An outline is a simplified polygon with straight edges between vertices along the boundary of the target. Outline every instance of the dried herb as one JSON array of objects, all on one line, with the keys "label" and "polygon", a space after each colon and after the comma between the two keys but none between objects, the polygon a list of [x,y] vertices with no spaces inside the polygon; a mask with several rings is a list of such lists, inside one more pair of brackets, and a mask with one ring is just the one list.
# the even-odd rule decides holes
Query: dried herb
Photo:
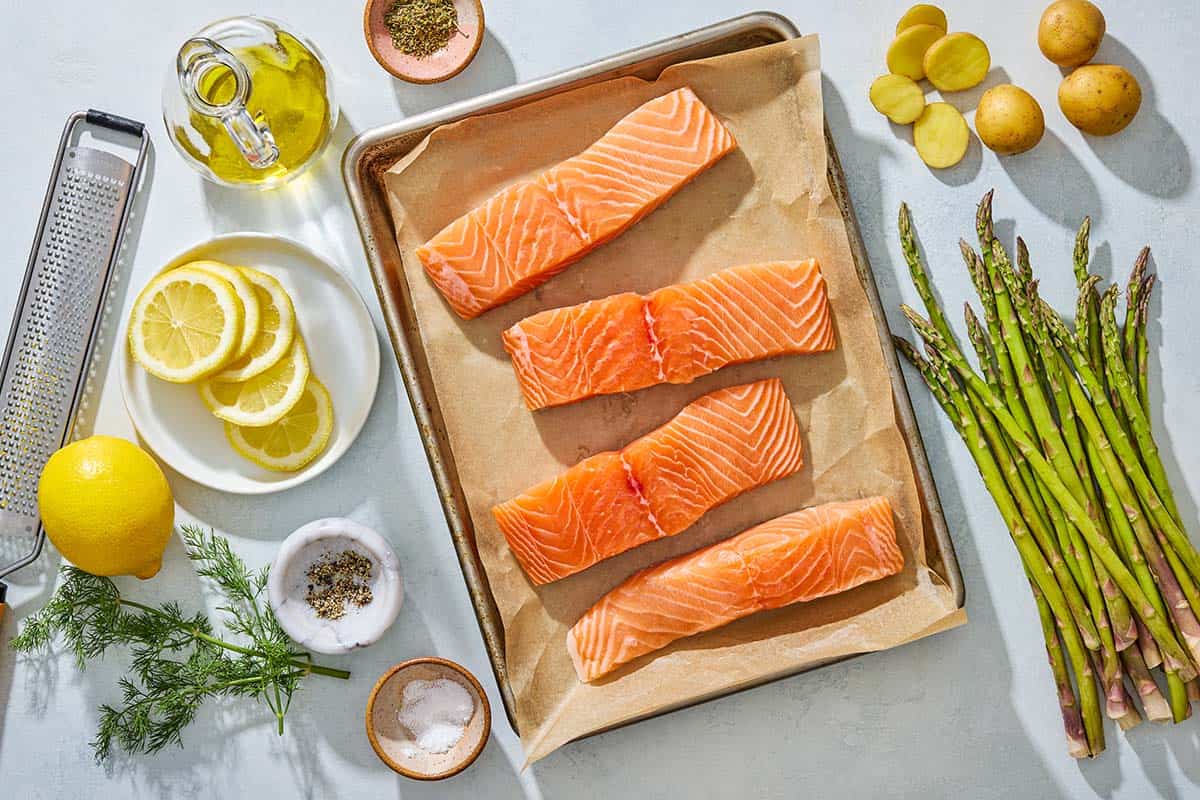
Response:
[{"label": "dried herb", "polygon": [[446,46],[457,30],[457,12],[451,0],[395,0],[384,14],[384,22],[392,37],[393,45],[404,54],[419,58],[426,58]]},{"label": "dried herb", "polygon": [[[119,705],[101,705],[99,730],[91,743],[98,761],[108,758],[114,745],[129,753],[153,753],[170,744],[181,744],[181,734],[207,699],[230,696],[252,697],[264,701],[277,719],[278,733],[283,733],[283,719],[301,679],[310,674],[346,679],[350,672],[314,664],[308,653],[296,650],[263,600],[268,568],[251,573],[223,538],[187,525],[183,530],[189,558],[196,564],[198,574],[211,580],[223,593],[224,634],[217,631],[206,613],[188,615],[174,602],[153,607],[125,598],[114,581],[69,566],[62,569],[64,580],[46,606],[28,619],[11,644],[16,651],[29,652],[47,649],[56,639],[64,639],[82,670],[87,661],[102,657],[111,646],[127,646],[132,652],[130,677],[121,679],[122,700]],[[239,644],[227,640],[230,635],[240,638]]]}]

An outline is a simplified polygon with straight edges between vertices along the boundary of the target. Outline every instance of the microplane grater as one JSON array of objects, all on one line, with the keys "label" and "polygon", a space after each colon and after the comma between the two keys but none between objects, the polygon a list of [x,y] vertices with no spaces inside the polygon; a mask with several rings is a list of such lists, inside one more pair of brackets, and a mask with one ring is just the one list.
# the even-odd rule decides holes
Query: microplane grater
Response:
[{"label": "microplane grater", "polygon": [[[91,110],[72,114],[63,131],[0,370],[0,578],[36,560],[45,538],[38,513],[37,486],[41,471],[51,455],[69,441],[89,380],[92,357],[103,321],[105,308],[149,143],[143,124],[104,112]],[[135,164],[107,151],[79,144],[82,132],[90,127],[95,138],[134,137],[139,145]],[[0,611],[2,615],[5,586],[0,582]]]}]

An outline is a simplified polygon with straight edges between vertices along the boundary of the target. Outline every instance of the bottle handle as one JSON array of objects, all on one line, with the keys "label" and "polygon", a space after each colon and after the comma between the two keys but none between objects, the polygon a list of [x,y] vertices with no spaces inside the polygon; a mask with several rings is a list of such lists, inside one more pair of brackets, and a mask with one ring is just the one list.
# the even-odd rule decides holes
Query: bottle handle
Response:
[{"label": "bottle handle", "polygon": [[[267,125],[255,122],[245,105],[251,90],[251,78],[244,64],[220,44],[206,37],[195,37],[185,42],[178,52],[176,66],[181,90],[190,107],[202,115],[219,119],[247,163],[253,168],[262,169],[272,166],[278,159],[279,150]],[[234,94],[228,101],[217,105],[198,90],[203,77],[215,69],[227,70],[234,76]]]}]

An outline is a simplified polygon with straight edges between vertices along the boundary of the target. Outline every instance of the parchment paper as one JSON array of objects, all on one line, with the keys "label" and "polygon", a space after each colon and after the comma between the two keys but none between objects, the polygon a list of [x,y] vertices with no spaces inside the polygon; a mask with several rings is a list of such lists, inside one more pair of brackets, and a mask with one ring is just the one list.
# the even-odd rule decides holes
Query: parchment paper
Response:
[{"label": "parchment paper", "polygon": [[[845,225],[827,184],[818,40],[806,38],[668,68],[653,84],[629,77],[587,87],[506,112],[477,117],[439,128],[385,175],[402,259],[453,455],[474,524],[477,546],[504,624],[507,665],[523,742],[531,762],[582,735],[794,671],[801,666],[835,657],[887,648],[966,621],[947,586],[925,563],[921,514],[910,460],[894,418],[892,391],[874,321],[851,257]],[[689,402],[711,390],[772,376],[783,379],[805,435],[805,467],[800,474],[756,490],[712,511],[689,531],[633,550],[544,588],[532,586],[511,554],[488,509],[597,451],[616,449],[668,420]],[[797,356],[726,368],[686,386],[663,386],[532,413],[525,408],[499,334],[529,313],[625,291],[645,292],[744,262],[817,256],[828,284],[839,347],[829,355]],[[640,223],[532,293],[469,322],[455,316],[424,275],[414,250],[445,225],[513,181],[527,178],[584,149],[626,113],[648,99],[688,84],[732,130],[740,147]],[[635,661],[596,685],[578,682],[565,647],[565,631],[605,592],[640,568],[723,539],[762,521],[809,505],[875,494],[890,496],[907,565],[900,575],[831,598],[756,615]]]}]

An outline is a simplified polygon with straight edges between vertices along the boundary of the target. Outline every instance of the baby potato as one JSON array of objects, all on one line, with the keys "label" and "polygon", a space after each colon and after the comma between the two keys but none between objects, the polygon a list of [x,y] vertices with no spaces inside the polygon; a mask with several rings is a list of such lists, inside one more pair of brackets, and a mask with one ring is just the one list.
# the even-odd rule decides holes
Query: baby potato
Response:
[{"label": "baby potato", "polygon": [[1003,84],[991,88],[981,96],[975,115],[975,129],[983,144],[998,154],[1009,155],[1025,152],[1035,146],[1042,138],[1045,128],[1043,112],[1036,100],[1026,91],[1011,84]]},{"label": "baby potato", "polygon": [[961,113],[952,105],[942,102],[927,105],[924,111],[913,127],[914,144],[921,159],[930,167],[939,169],[953,166],[961,161],[967,151],[970,133],[966,122]]},{"label": "baby potato", "polygon": [[911,79],[902,75],[889,73],[878,78],[872,83],[869,93],[871,103],[881,113],[897,124],[911,124],[921,115],[925,105],[924,93],[919,85]]},{"label": "baby potato", "polygon": [[990,53],[985,43],[978,37],[971,33],[956,32],[942,37],[929,46],[924,55],[923,71],[934,86],[941,91],[961,91],[977,85],[985,79],[990,67]]},{"label": "baby potato", "polygon": [[896,27],[895,33],[898,34],[905,29],[918,24],[928,24],[941,29],[944,34],[948,28],[945,12],[940,8],[931,4],[918,4],[911,7],[900,19]]},{"label": "baby potato", "polygon": [[1041,18],[1038,29],[1038,45],[1044,56],[1052,62],[1062,67],[1070,68],[1082,65],[1090,61],[1096,54],[1106,31],[1105,19],[1099,8],[1087,0],[1059,0],[1047,7]]},{"label": "baby potato", "polygon": [[1079,67],[1060,84],[1058,95],[1060,108],[1071,123],[1085,133],[1098,136],[1112,135],[1122,130],[1134,119],[1141,105],[1142,93],[1136,78],[1122,66],[1101,64]]},{"label": "baby potato", "polygon": [[929,24],[915,24],[899,33],[888,48],[886,59],[888,71],[918,81],[925,77],[924,60],[926,52],[933,43],[943,37],[944,30]]}]

